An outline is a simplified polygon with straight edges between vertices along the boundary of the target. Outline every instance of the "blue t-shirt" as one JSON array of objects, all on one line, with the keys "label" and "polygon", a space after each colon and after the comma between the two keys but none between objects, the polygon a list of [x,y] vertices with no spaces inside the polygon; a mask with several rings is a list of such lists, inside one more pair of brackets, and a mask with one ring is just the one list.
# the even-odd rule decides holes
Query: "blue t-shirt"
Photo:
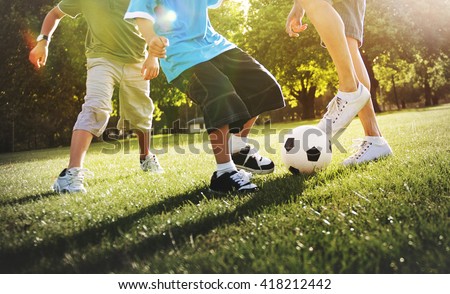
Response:
[{"label": "blue t-shirt", "polygon": [[161,66],[169,82],[176,78],[179,74],[195,65],[209,60],[228,50],[235,48],[236,46],[217,33],[211,25],[208,15],[208,8],[218,8],[223,0],[131,0],[125,19],[145,18],[151,20],[154,24],[155,34],[166,37],[169,41],[169,46],[166,48],[167,52],[167,57],[160,60]]}]

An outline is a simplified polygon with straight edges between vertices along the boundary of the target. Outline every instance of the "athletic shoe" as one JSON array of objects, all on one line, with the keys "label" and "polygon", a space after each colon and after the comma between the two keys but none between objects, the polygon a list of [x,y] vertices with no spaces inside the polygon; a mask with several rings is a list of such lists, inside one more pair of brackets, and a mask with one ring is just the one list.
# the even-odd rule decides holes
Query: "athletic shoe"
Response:
[{"label": "athletic shoe", "polygon": [[327,107],[327,111],[324,116],[318,124],[317,127],[326,133],[329,133],[329,129],[331,126],[331,134],[334,135],[339,132],[344,130],[348,126],[352,120],[368,102],[370,98],[370,93],[366,87],[360,84],[359,90],[360,94],[356,99],[349,100],[336,96],[331,100]]},{"label": "athletic shoe", "polygon": [[142,170],[146,172],[148,171],[154,173],[162,173],[165,171],[164,170],[161,166],[156,156],[157,155],[151,154],[149,155],[147,155],[145,159],[140,161],[140,165]]},{"label": "athletic shoe", "polygon": [[232,159],[238,169],[243,169],[252,173],[257,174],[268,174],[274,172],[274,163],[268,158],[264,157],[259,154],[255,148],[251,148],[248,144],[246,147],[241,149],[239,152],[232,154]]},{"label": "athletic shoe", "polygon": [[387,142],[384,138],[380,137],[372,138],[374,137],[366,137],[363,139],[359,139],[355,140],[356,144],[354,145],[356,152],[352,155],[343,161],[343,165],[348,166],[348,165],[359,164],[370,161],[376,160],[383,157],[389,156],[393,154],[392,150]]},{"label": "athletic shoe", "polygon": [[251,178],[251,174],[243,170],[238,171],[227,172],[218,177],[217,176],[217,171],[213,173],[211,180],[210,187],[210,191],[219,193],[240,192],[240,193],[245,192],[251,192],[257,190],[257,185],[250,183]]},{"label": "athletic shoe", "polygon": [[87,169],[74,167],[76,168],[64,169],[59,175],[52,187],[52,191],[59,193],[85,193],[87,192],[84,186],[83,181],[86,175],[93,175]]}]

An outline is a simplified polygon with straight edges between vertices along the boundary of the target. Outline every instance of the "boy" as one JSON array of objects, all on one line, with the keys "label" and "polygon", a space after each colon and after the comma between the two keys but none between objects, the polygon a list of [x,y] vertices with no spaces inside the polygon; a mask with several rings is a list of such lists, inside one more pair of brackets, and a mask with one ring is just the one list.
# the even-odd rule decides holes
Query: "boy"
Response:
[{"label": "boy", "polygon": [[[211,176],[210,190],[221,193],[254,191],[258,188],[250,180],[250,174],[242,170],[238,171],[236,167],[260,174],[273,172],[274,163],[269,159],[261,156],[246,144],[246,139],[258,115],[264,112],[284,107],[284,100],[280,87],[273,76],[259,63],[215,31],[208,18],[208,9],[219,7],[222,1],[216,0],[163,0],[159,1],[145,0],[132,0],[125,18],[135,20],[148,45],[150,54],[161,59],[161,66],[169,81],[186,94],[196,103],[201,106],[218,169]],[[229,133],[238,133],[232,136],[228,139]]]},{"label": "boy", "polygon": [[329,131],[329,126],[333,135],[343,131],[353,118],[358,114],[364,129],[366,136],[359,145],[356,153],[344,160],[343,165],[358,164],[391,155],[392,151],[388,143],[382,136],[377,123],[372,103],[370,99],[370,80],[359,50],[363,40],[363,23],[366,4],[364,0],[294,0],[294,4],[286,23],[286,32],[292,37],[298,37],[300,32],[304,31],[307,27],[302,21],[305,11],[318,32],[330,55],[336,67],[339,80],[339,90],[336,96],[330,102],[326,113],[317,126],[324,131]]},{"label": "boy", "polygon": [[[115,84],[119,86],[120,112],[121,118],[119,122],[119,127],[123,126],[125,120],[129,121],[130,127],[138,131],[138,136],[140,151],[140,165],[143,170],[159,173],[163,171],[155,155],[151,154],[149,150],[151,123],[153,111],[153,103],[149,96],[149,82],[142,78],[140,70],[145,58],[145,42],[140,36],[135,27],[124,21],[123,17],[128,5],[129,0],[63,0],[46,15],[35,47],[30,53],[29,59],[38,68],[44,66],[47,60],[48,48],[52,34],[58,26],[60,20],[66,15],[74,18],[83,13],[88,26],[86,39],[87,77],[85,102],[73,129],[70,151],[70,160],[67,168],[62,171],[52,187],[55,192],[86,192],[83,182],[86,171],[83,167],[83,162],[93,136],[100,136],[106,128],[112,109],[111,100]],[[144,75],[153,75],[160,68],[156,58],[146,58],[145,63],[149,69]]]}]

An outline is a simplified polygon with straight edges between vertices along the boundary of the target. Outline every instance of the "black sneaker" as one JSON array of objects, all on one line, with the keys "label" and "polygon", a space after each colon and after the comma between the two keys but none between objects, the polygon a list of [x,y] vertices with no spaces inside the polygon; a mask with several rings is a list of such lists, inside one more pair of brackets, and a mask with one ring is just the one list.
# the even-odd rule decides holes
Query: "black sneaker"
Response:
[{"label": "black sneaker", "polygon": [[251,192],[257,190],[257,186],[250,182],[251,174],[241,170],[240,171],[236,171],[224,173],[219,177],[217,177],[217,172],[214,172],[211,179],[210,190],[213,192],[223,193],[236,192]]},{"label": "black sneaker", "polygon": [[235,164],[237,168],[246,170],[252,173],[259,174],[268,174],[274,172],[274,163],[268,158],[262,156],[258,153],[256,149],[252,149],[248,144],[246,147],[241,149],[239,152],[232,154],[232,159]]}]

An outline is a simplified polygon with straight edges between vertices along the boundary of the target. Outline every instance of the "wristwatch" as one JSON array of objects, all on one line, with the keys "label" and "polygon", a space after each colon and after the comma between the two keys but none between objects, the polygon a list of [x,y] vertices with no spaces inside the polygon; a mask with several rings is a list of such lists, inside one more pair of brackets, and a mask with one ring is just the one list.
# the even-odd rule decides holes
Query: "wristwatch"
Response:
[{"label": "wristwatch", "polygon": [[43,40],[46,40],[48,43],[50,39],[47,35],[41,34],[37,37],[36,41],[39,42]]}]

